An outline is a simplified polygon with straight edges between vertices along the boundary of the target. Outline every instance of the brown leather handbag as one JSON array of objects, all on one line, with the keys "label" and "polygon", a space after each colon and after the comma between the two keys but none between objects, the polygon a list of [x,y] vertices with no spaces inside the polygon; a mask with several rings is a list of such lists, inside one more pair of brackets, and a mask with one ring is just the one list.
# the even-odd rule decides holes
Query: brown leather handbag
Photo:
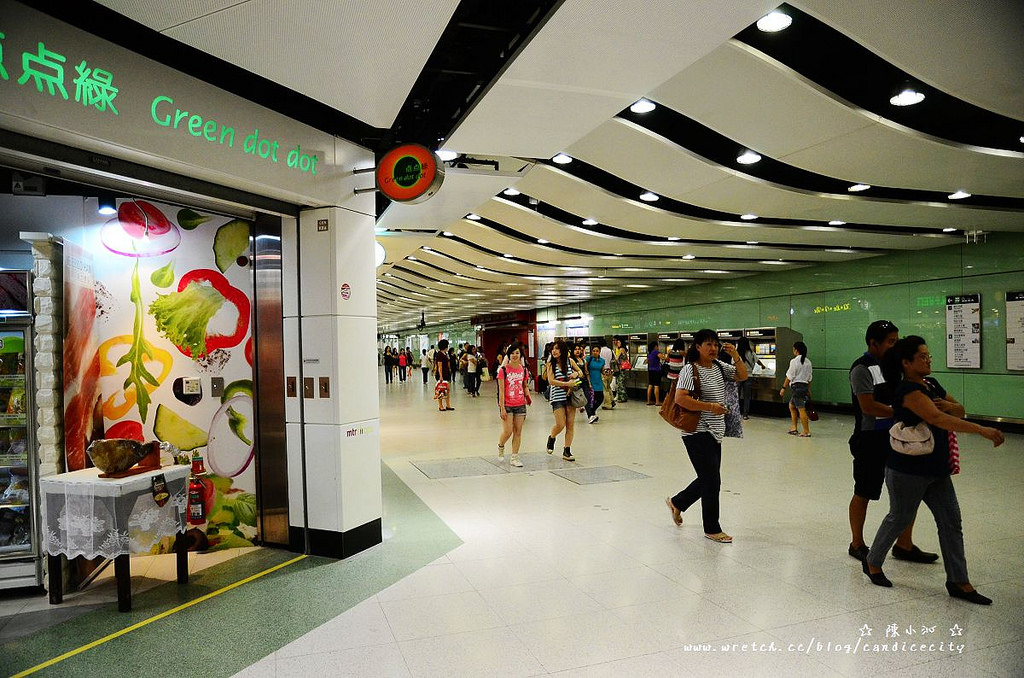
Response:
[{"label": "brown leather handbag", "polygon": [[[675,392],[679,381],[677,377],[672,388],[665,398],[659,413],[662,418],[673,427],[689,433],[695,432],[702,412],[698,410],[689,410],[675,403]],[[693,372],[694,388],[690,393],[693,398],[699,400],[701,387],[699,373],[695,365],[691,364]]]}]

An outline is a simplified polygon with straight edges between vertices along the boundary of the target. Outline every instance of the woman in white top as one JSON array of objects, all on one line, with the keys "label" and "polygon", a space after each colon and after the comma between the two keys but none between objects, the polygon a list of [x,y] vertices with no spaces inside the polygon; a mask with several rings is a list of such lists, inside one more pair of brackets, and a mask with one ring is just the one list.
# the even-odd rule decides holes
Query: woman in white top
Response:
[{"label": "woman in white top", "polygon": [[799,437],[810,437],[809,424],[806,407],[810,397],[810,383],[812,379],[812,366],[811,361],[807,359],[807,345],[801,341],[796,341],[793,347],[794,358],[791,360],[782,389],[779,396],[783,397],[787,387],[791,387],[791,395],[789,406],[792,422],[792,428],[787,432],[791,435],[798,435],[798,418],[803,427],[803,433],[799,433]]}]

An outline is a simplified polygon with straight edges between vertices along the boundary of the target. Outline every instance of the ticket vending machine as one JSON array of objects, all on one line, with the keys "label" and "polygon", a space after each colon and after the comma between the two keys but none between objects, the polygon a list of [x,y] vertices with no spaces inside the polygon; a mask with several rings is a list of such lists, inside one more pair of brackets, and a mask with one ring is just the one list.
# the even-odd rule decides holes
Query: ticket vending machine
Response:
[{"label": "ticket vending machine", "polygon": [[376,358],[376,305],[373,218],[340,208],[324,208],[302,212],[292,244],[285,236],[285,255],[297,253],[297,275],[285,273],[285,390],[288,448],[290,544],[294,550],[304,550],[306,542],[310,553],[343,559],[380,542],[382,512]]}]

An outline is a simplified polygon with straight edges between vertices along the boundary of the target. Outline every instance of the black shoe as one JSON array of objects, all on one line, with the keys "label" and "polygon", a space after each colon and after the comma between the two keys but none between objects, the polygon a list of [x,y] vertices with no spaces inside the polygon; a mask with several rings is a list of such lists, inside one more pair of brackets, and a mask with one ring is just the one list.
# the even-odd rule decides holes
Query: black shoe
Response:
[{"label": "black shoe", "polygon": [[949,594],[952,597],[966,600],[972,603],[982,605],[990,605],[993,601],[975,590],[969,592],[965,592],[957,585],[951,582],[946,582],[946,587]]},{"label": "black shoe", "polygon": [[894,558],[918,563],[931,563],[938,560],[939,555],[935,553],[924,552],[915,545],[909,551],[898,546],[894,546],[892,550],[892,554]]},{"label": "black shoe", "polygon": [[860,561],[864,561],[869,551],[869,547],[865,544],[855,548],[851,542],[848,548],[848,552],[850,556]]},{"label": "black shoe", "polygon": [[866,559],[862,561],[862,567],[863,571],[874,585],[884,587],[891,587],[893,586],[891,581],[889,581],[882,571],[876,574],[873,574],[869,571]]}]

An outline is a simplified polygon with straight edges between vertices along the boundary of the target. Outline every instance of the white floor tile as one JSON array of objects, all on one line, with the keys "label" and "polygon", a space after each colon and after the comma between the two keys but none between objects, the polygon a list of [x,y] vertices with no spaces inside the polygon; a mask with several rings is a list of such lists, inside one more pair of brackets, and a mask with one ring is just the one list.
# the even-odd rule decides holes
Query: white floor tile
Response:
[{"label": "white floor tile", "polygon": [[498,627],[505,624],[476,591],[468,592],[381,602],[382,609],[397,640],[401,641],[438,636],[474,630]]},{"label": "white floor tile", "polygon": [[387,644],[290,657],[277,658],[277,676],[316,676],[320,678],[407,678],[411,675],[404,658],[397,644]]},{"label": "white floor tile", "polygon": [[390,644],[396,641],[378,600],[374,598],[363,602],[281,648],[277,653],[277,657],[289,657],[334,651],[365,646]]},{"label": "white floor tile", "polygon": [[418,678],[476,676],[514,677],[540,675],[545,673],[544,668],[518,638],[505,627],[492,629],[486,629],[426,639],[406,641],[399,644],[412,676]]}]

